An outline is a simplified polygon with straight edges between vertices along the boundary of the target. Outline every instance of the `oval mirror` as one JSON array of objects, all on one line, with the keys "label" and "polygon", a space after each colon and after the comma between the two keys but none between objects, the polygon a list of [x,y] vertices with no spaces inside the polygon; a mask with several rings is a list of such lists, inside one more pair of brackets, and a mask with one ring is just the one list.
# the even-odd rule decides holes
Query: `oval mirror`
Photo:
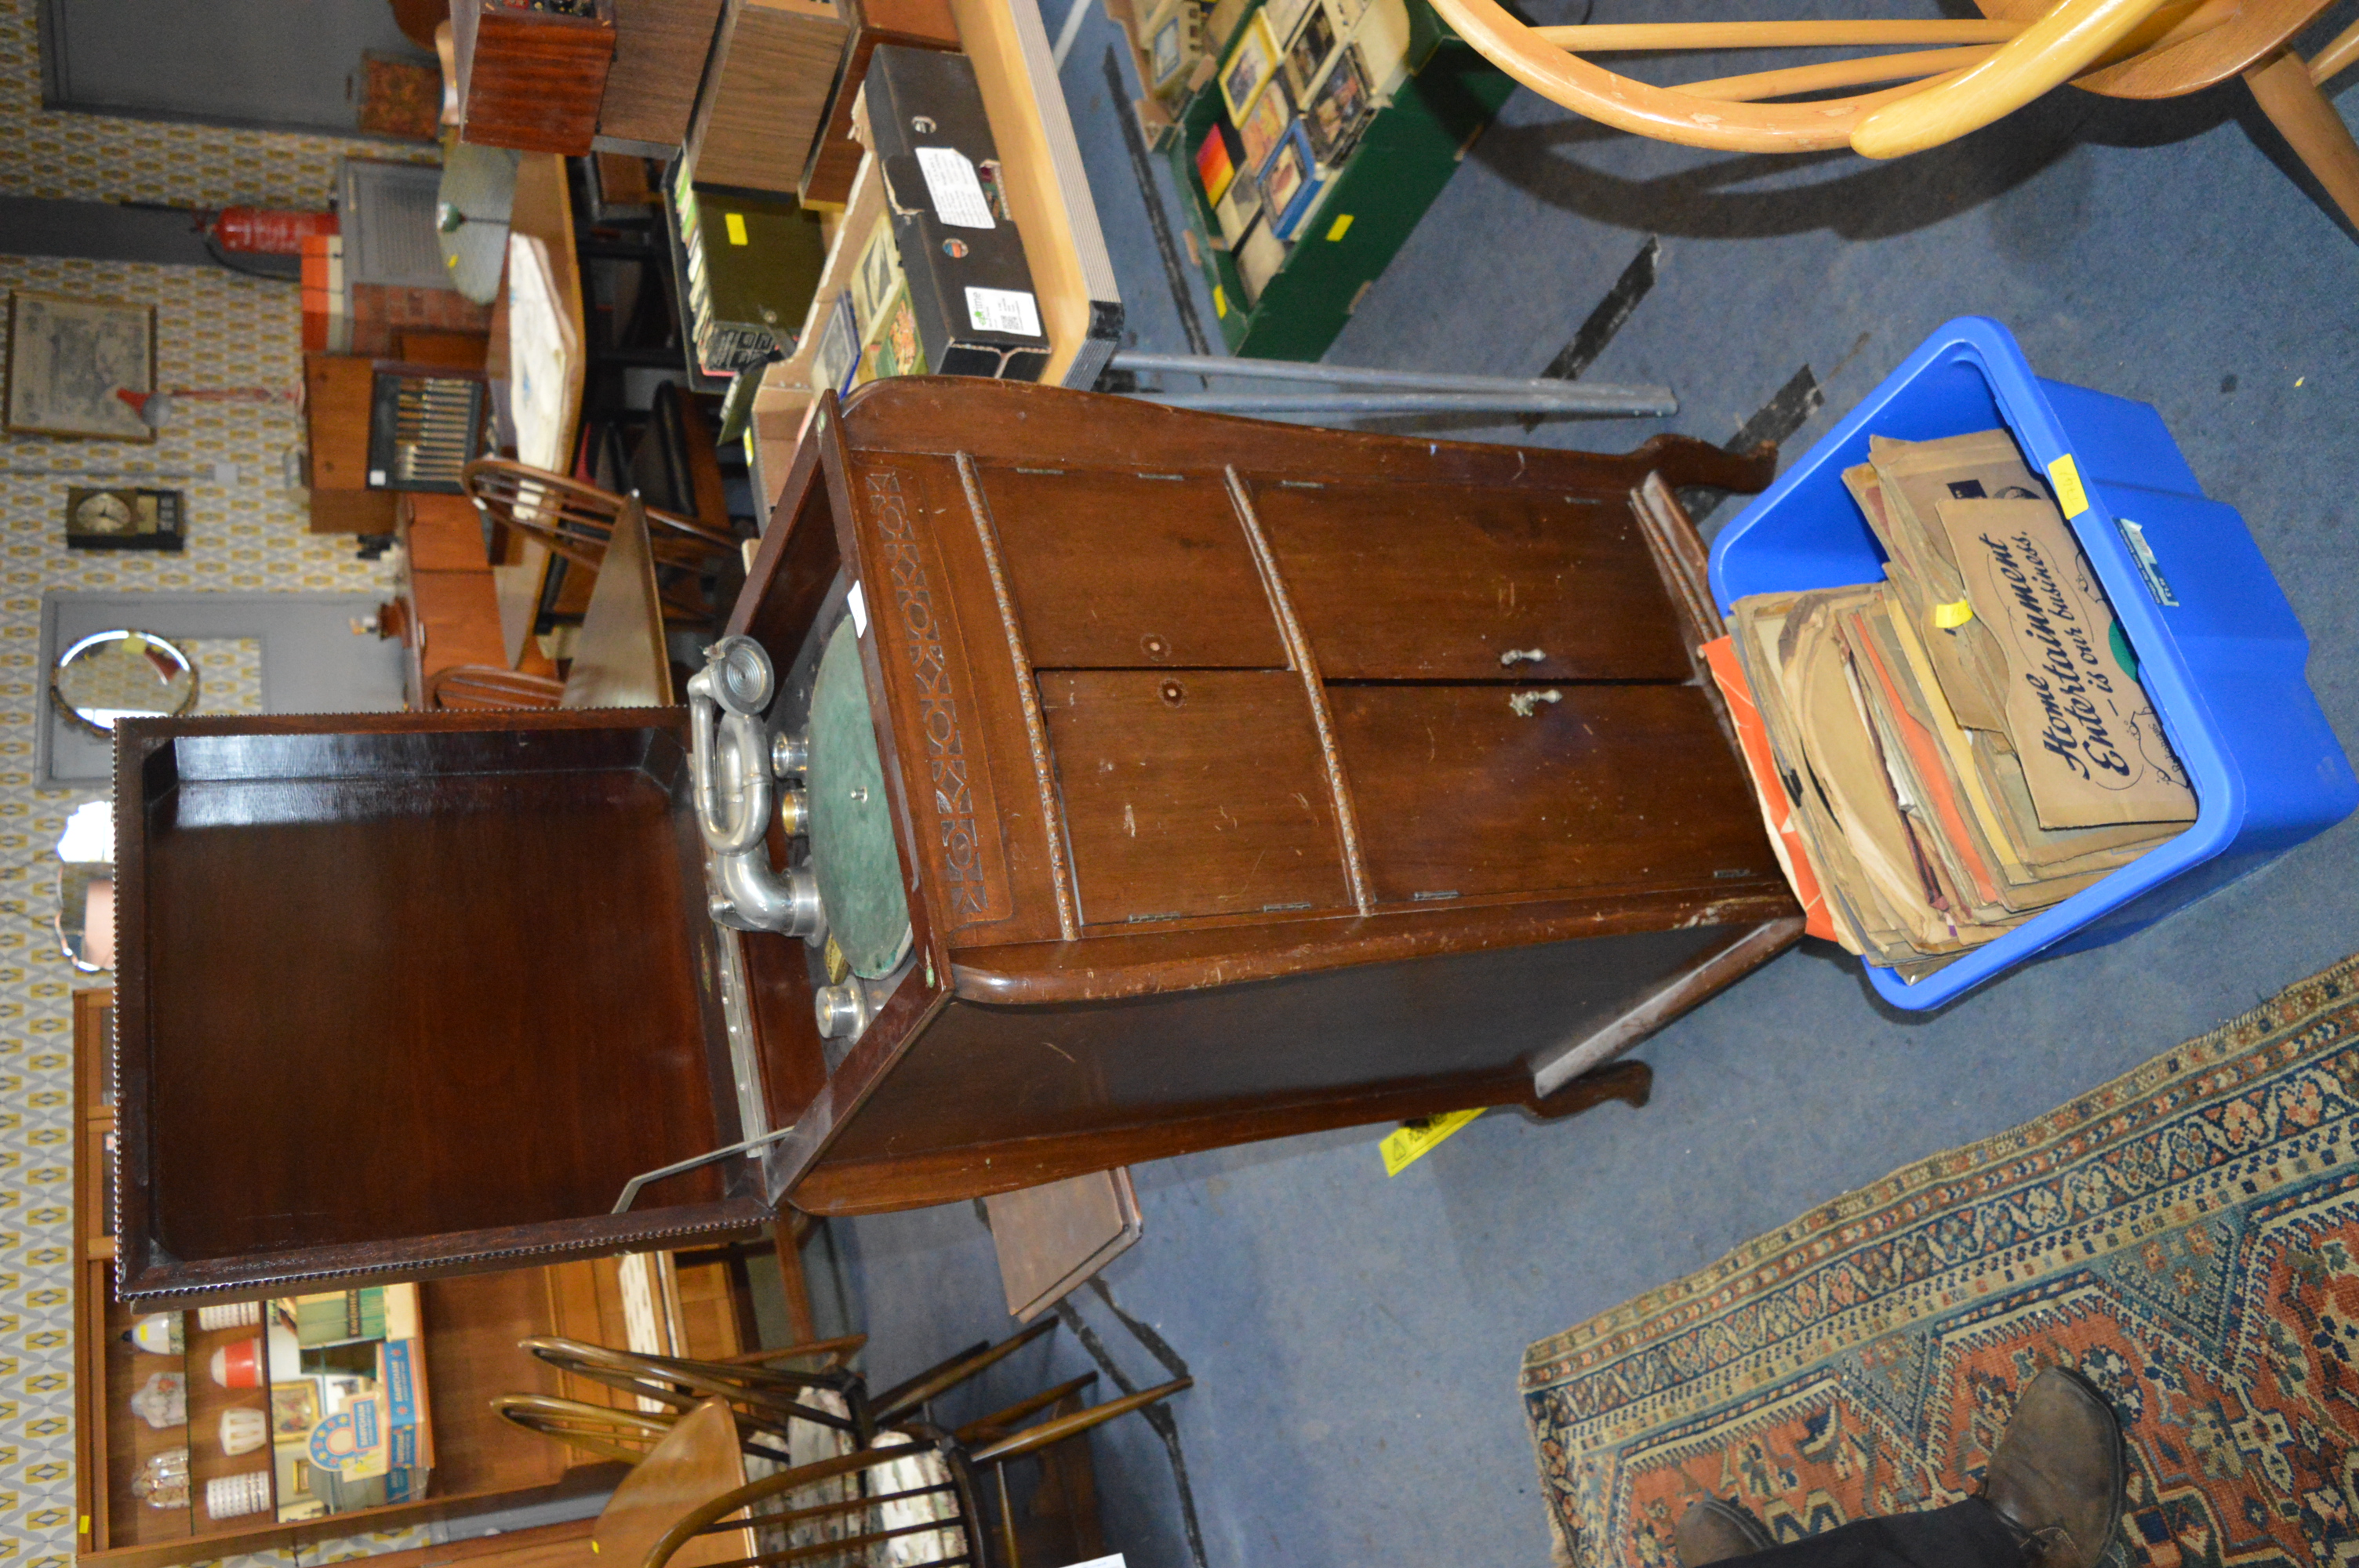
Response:
[{"label": "oval mirror", "polygon": [[110,735],[119,718],[173,717],[191,710],[197,696],[197,671],[189,654],[168,641],[147,632],[116,629],[95,633],[77,640],[59,656],[50,679],[50,693],[62,712],[82,728],[102,736]]},{"label": "oval mirror", "polygon": [[58,884],[60,910],[53,924],[63,954],[80,973],[100,973],[113,969],[114,960],[114,868],[106,864],[69,863],[60,867]]}]

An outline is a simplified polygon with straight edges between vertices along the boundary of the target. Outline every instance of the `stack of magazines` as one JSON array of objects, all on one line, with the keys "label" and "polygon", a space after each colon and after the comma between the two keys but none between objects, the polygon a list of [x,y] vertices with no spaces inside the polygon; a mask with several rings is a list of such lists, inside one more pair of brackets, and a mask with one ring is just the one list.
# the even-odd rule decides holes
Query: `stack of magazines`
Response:
[{"label": "stack of magazines", "polygon": [[2177,833],[2195,818],[2198,805],[2140,679],[2136,660],[2067,520],[2004,429],[1926,442],[1872,439],[1870,460],[1843,476],[1887,557],[1884,582],[1745,598],[1734,603],[1728,640],[1705,651],[1732,704],[1773,839],[1815,932],[1914,981],[2086,887]]}]

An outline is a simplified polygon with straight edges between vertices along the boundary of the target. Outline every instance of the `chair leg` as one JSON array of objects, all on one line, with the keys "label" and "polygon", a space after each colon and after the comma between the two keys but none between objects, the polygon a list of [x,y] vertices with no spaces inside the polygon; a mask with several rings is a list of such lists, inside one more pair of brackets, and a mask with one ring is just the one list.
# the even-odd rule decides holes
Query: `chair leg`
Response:
[{"label": "chair leg", "polygon": [[2284,52],[2244,73],[2260,108],[2351,223],[2359,228],[2359,142],[2312,79],[2302,59],[2289,52]]},{"label": "chair leg", "polygon": [[947,1360],[877,1397],[873,1407],[879,1423],[905,1413],[951,1388],[972,1378],[1055,1327],[1058,1321],[1054,1316],[1045,1315],[1032,1325],[997,1345],[981,1345]]},{"label": "chair leg", "polygon": [[999,1466],[993,1471],[996,1484],[1005,1561],[1004,1568],[1022,1568],[1016,1527],[1006,1486],[1005,1466]]},{"label": "chair leg", "polygon": [[771,1227],[776,1257],[782,1280],[790,1330],[798,1340],[814,1340],[819,1337],[801,1256],[802,1227],[783,1216]]},{"label": "chair leg", "polygon": [[844,1366],[865,1344],[865,1335],[852,1335],[825,1339],[811,1339],[787,1346],[744,1352],[717,1359],[716,1365],[761,1366],[772,1361],[811,1357],[824,1357],[822,1369],[833,1369]]},{"label": "chair leg", "polygon": [[971,1453],[969,1462],[977,1466],[997,1464],[1033,1452],[1168,1398],[1192,1386],[1192,1379],[1184,1378],[1064,1416],[1053,1418]]}]

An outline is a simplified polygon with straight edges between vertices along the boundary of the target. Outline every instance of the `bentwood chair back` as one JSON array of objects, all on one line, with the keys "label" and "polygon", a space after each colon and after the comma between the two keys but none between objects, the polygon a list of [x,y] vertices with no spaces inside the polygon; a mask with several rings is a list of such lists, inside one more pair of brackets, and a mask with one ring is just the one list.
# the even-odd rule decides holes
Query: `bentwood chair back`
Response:
[{"label": "bentwood chair back", "polygon": [[[2102,94],[2133,98],[2173,98],[2243,74],[2263,110],[2350,222],[2359,226],[2359,146],[2320,86],[2359,57],[2359,24],[2343,32],[2307,62],[2288,51],[2289,44],[2332,0],[1976,0],[1982,18],[1758,21],[1525,27],[1496,0],[1432,0],[1436,9],[1469,44],[1518,81],[1571,111],[1632,133],[1695,146],[1754,153],[1809,152],[1847,146],[1869,157],[1889,157],[1925,150],[1992,123],[2065,81]],[[1661,87],[1610,71],[1585,57],[1615,52],[1795,47],[1896,49],[1897,52]],[[1870,92],[1796,102],[1775,101],[1862,85]]]},{"label": "bentwood chair back", "polygon": [[[560,1372],[624,1392],[629,1421],[608,1421],[595,1413],[610,1407],[524,1394],[505,1395],[493,1402],[504,1419],[603,1458],[627,1458],[645,1450],[684,1412],[717,1397],[728,1403],[752,1452],[783,1457],[793,1447],[799,1422],[833,1435],[842,1448],[864,1447],[885,1425],[911,1417],[932,1399],[967,1381],[1053,1328],[1057,1319],[1044,1318],[1005,1341],[974,1345],[875,1396],[847,1363],[866,1343],[861,1335],[753,1352],[723,1361],[647,1355],[552,1336],[527,1338],[518,1346]],[[1082,1385],[1076,1382],[985,1419],[1005,1423],[1032,1414]]]},{"label": "bentwood chair back", "polygon": [[462,665],[443,667],[427,678],[423,706],[428,710],[474,710],[557,708],[565,684],[552,677],[494,665]]},{"label": "bentwood chair back", "polygon": [[[603,1555],[612,1548],[617,1568],[765,1568],[789,1563],[861,1563],[865,1568],[1018,1568],[1012,1528],[995,1541],[976,1506],[975,1472],[1031,1454],[1169,1397],[1191,1385],[1182,1379],[1016,1429],[1014,1409],[951,1433],[917,1422],[876,1433],[874,1444],[836,1457],[791,1467],[721,1490],[660,1523],[679,1493],[679,1476],[712,1467],[692,1464],[692,1450],[719,1446],[714,1423],[728,1411],[718,1399],[691,1411],[617,1489],[592,1535]],[[992,1421],[1011,1423],[976,1433]]]},{"label": "bentwood chair back", "polygon": [[[466,492],[491,524],[494,536],[510,529],[539,542],[560,558],[593,572],[599,570],[622,509],[638,502],[584,481],[507,459],[487,457],[467,464],[462,475]],[[709,619],[699,580],[708,570],[741,559],[739,541],[724,531],[671,513],[644,506],[650,546],[668,616],[694,621]]]}]

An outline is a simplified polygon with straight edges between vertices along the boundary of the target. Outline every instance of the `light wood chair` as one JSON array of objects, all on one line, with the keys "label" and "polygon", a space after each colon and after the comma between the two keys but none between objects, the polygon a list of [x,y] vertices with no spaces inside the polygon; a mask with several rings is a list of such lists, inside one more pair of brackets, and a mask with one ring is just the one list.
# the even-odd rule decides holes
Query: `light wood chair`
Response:
[{"label": "light wood chair", "polygon": [[462,665],[443,667],[426,680],[423,707],[431,711],[558,708],[565,684],[557,678],[494,665]]},{"label": "light wood chair", "polygon": [[[461,478],[467,493],[492,524],[494,539],[509,529],[538,541],[565,561],[595,572],[603,563],[617,519],[631,499],[582,481],[504,458],[484,458],[467,464]],[[700,581],[708,570],[742,558],[735,536],[693,519],[652,508],[643,508],[667,618],[701,622],[711,619]]]},{"label": "light wood chair", "polygon": [[[2148,99],[2183,96],[2241,73],[2271,122],[2351,222],[2359,226],[2359,146],[2320,87],[2359,57],[2359,25],[2346,30],[2306,63],[2287,48],[2332,0],[1976,0],[1983,18],[1636,24],[1527,27],[1495,0],[1433,0],[1435,8],[1466,41],[1517,81],[1573,112],[1632,133],[1695,146],[1753,153],[1806,152],[1847,146],[1869,157],[1891,157],[1928,149],[1990,124],[2065,81],[2109,96]],[[1662,87],[1616,74],[1584,57],[1615,52],[1788,48],[1878,48],[1899,51]],[[1864,85],[1875,92],[1792,103],[1775,100]]]}]

